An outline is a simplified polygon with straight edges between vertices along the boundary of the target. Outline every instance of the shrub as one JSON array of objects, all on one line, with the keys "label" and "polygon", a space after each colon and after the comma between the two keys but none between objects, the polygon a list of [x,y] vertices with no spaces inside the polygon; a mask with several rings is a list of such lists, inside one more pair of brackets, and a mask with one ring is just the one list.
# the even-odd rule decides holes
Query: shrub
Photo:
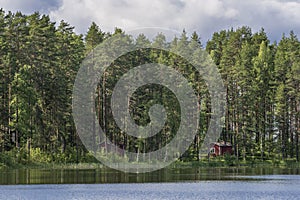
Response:
[{"label": "shrub", "polygon": [[234,166],[235,164],[236,157],[234,155],[226,154],[228,153],[224,154],[225,164],[228,166]]},{"label": "shrub", "polygon": [[0,153],[0,163],[2,166],[6,166],[10,167],[8,166],[13,166],[14,161],[13,158],[9,155],[10,154],[6,152],[4,153]]},{"label": "shrub", "polygon": [[40,148],[31,148],[30,151],[30,161],[38,163],[48,163],[52,161],[52,159],[50,155],[44,152],[42,152]]}]

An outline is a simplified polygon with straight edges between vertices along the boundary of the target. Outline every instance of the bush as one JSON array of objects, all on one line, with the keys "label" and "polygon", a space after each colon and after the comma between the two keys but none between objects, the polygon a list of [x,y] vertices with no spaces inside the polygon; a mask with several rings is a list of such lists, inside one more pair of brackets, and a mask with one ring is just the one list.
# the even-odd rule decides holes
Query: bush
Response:
[{"label": "bush", "polygon": [[84,156],[80,156],[79,161],[79,162],[86,163],[99,163],[99,162],[94,156],[92,152],[86,152],[88,153],[84,153]]},{"label": "bush", "polygon": [[6,152],[4,153],[0,153],[0,165],[10,167],[8,166],[13,166],[14,162],[14,159],[9,155],[10,154]]},{"label": "bush", "polygon": [[42,163],[48,163],[52,161],[52,159],[50,155],[46,153],[42,152],[40,148],[34,148],[30,149],[30,160],[31,162]]},{"label": "bush", "polygon": [[226,154],[228,153],[224,154],[225,164],[228,166],[234,166],[235,164],[236,157],[234,155]]}]

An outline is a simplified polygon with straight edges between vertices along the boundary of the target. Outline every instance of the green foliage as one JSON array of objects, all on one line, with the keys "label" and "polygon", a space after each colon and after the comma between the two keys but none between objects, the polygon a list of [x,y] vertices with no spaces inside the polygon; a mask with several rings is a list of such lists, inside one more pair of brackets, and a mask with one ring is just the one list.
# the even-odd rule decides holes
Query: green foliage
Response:
[{"label": "green foliage", "polygon": [[30,154],[29,158],[30,162],[37,163],[48,163],[52,162],[52,159],[50,155],[44,152],[39,148],[34,148],[30,149]]},{"label": "green foliage", "polygon": [[9,167],[14,165],[14,160],[10,152],[4,152],[6,153],[1,153],[0,156],[0,169],[1,167],[2,166],[7,166]]},{"label": "green foliage", "polygon": [[[94,56],[93,49],[112,35],[119,36],[118,42],[135,46],[147,43],[155,49],[139,50],[120,57],[113,64],[113,70],[109,68],[97,88],[96,109],[99,123],[113,143],[124,146],[126,151],[139,152],[140,154],[159,149],[170,141],[177,132],[180,121],[180,109],[178,101],[171,91],[159,85],[148,85],[137,90],[129,101],[130,113],[134,121],[141,126],[150,123],[148,112],[153,104],[163,104],[167,112],[167,120],[163,129],[155,136],[149,139],[139,139],[129,136],[116,126],[110,108],[110,99],[115,85],[121,76],[134,66],[155,62],[171,66],[187,79],[197,93],[200,113],[199,130],[193,143],[180,160],[186,162],[191,161],[199,163],[199,150],[208,128],[211,116],[211,102],[208,90],[201,74],[197,73],[189,62],[172,53],[154,48],[161,46],[170,46],[173,52],[192,53],[194,61],[204,60],[203,52],[193,51],[197,45],[201,45],[200,37],[195,31],[190,38],[184,30],[180,36],[168,42],[166,36],[160,33],[151,42],[146,36],[141,34],[135,39],[117,27],[114,33],[104,33],[96,23],[92,23],[85,36],[76,34],[73,26],[62,20],[58,26],[50,20],[49,16],[36,13],[27,16],[20,13],[6,13],[1,9],[0,17],[0,164],[6,166],[11,166],[15,164],[42,163],[52,163],[97,162],[93,155],[85,150],[78,137],[72,117],[72,90],[76,74],[82,61],[87,54]],[[275,165],[289,165],[299,160],[300,94],[300,42],[292,31],[288,37],[283,36],[279,43],[270,44],[267,35],[263,29],[254,34],[249,27],[241,27],[237,29],[225,30],[214,33],[211,39],[206,45],[206,49],[219,69],[226,88],[226,116],[220,140],[232,143],[235,154],[210,159],[207,165],[214,166],[222,165],[233,166],[245,163],[271,162]],[[126,160],[126,157],[112,157],[116,160]],[[93,131],[95,139],[98,135]]]},{"label": "green foliage", "polygon": [[228,154],[225,154],[224,156],[225,164],[228,166],[235,166],[236,165],[236,161],[235,163],[236,160],[236,157],[232,155]]}]

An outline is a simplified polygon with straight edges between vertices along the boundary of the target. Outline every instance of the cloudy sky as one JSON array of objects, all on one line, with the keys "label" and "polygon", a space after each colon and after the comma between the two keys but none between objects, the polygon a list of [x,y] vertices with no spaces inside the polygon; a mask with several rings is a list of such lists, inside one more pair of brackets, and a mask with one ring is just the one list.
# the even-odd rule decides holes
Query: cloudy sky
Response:
[{"label": "cloudy sky", "polygon": [[272,41],[280,39],[283,32],[288,34],[292,29],[300,37],[300,0],[0,0],[0,6],[6,10],[17,11],[21,11],[26,14],[36,11],[50,15],[52,20],[58,22],[63,19],[75,27],[76,32],[81,33],[85,33],[91,22],[95,21],[103,31],[113,31],[116,26],[126,30],[136,29],[142,27],[159,27],[173,29],[181,31],[185,28],[188,32],[197,31],[201,36],[203,42],[210,38],[213,32],[223,29],[228,29],[238,27],[244,25],[250,26],[254,31],[258,31],[263,26]]}]

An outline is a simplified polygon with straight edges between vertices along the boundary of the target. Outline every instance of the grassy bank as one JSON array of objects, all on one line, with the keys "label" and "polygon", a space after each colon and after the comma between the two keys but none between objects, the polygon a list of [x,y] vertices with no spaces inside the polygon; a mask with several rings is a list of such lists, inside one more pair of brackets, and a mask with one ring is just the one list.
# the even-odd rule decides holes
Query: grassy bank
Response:
[{"label": "grassy bank", "polygon": [[195,167],[205,167],[203,168],[210,167],[217,167],[215,168],[224,167],[264,167],[295,168],[300,168],[300,163],[293,159],[279,160],[261,160],[257,159],[249,160],[238,160],[234,157],[233,157],[229,159],[224,157],[220,157],[218,158],[213,160],[203,159],[200,161],[189,161],[187,162],[177,161],[172,164],[172,167],[176,168],[179,167],[184,167],[188,168]]},{"label": "grassy bank", "polygon": [[[84,159],[89,161],[88,162],[84,161],[84,160],[78,163],[65,159],[52,160],[49,158],[46,159],[41,156],[41,158],[37,158],[33,157],[29,160],[24,160],[17,156],[17,154],[12,155],[8,154],[0,154],[0,169],[96,169],[106,167],[98,161],[94,159],[91,155]],[[232,167],[263,167],[296,168],[300,168],[300,163],[294,159],[276,160],[277,159],[269,160],[263,160],[253,157],[246,160],[239,160],[234,156],[221,156],[213,158],[204,158],[199,161],[182,161],[178,160],[170,165],[169,168],[188,168],[201,167],[205,168],[210,167],[216,168],[225,167],[229,168]]]},{"label": "grassy bank", "polygon": [[34,168],[50,168],[48,169],[57,168],[96,168],[104,166],[98,161],[89,153],[85,153],[84,156],[77,157],[77,155],[73,153],[53,153],[51,154],[42,152],[40,149],[31,149],[30,154],[26,151],[20,150],[19,151],[15,150],[5,152],[0,154],[0,169],[11,169]]}]

